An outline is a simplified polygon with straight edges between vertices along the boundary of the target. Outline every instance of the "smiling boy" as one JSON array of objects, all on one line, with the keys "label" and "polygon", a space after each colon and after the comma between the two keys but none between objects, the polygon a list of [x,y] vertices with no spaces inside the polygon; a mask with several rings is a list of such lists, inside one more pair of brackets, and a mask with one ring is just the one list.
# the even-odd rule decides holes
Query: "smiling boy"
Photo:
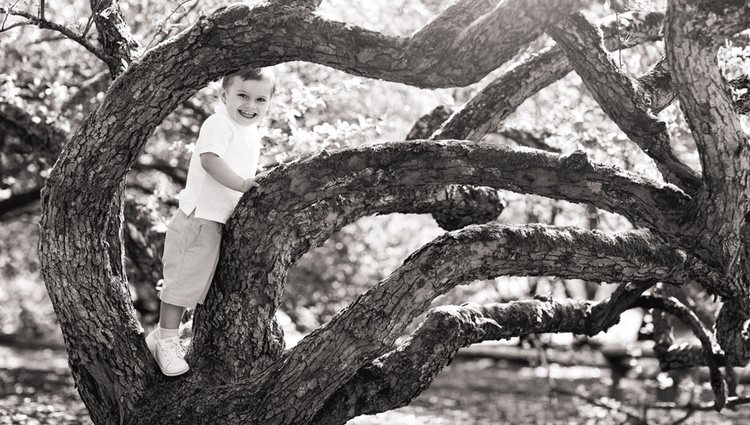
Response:
[{"label": "smiling boy", "polygon": [[275,78],[270,70],[251,68],[226,76],[222,79],[221,102],[217,104],[215,112],[204,121],[189,164],[186,188],[179,193],[179,207],[167,226],[163,259],[164,284],[160,296],[161,301],[159,326],[146,337],[146,342],[163,374],[174,377],[189,370],[178,335],[178,329],[184,310],[202,304],[209,289],[218,260],[222,228],[244,193],[257,185],[255,179],[260,153],[260,136],[257,125],[266,114],[269,102],[275,91]]}]

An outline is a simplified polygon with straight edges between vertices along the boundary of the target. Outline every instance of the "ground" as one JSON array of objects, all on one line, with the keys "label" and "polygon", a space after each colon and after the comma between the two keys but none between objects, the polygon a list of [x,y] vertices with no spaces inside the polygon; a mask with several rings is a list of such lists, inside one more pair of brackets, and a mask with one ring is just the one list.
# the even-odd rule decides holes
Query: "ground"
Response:
[{"label": "ground", "polygon": [[[466,425],[529,424],[610,424],[635,423],[632,418],[613,409],[595,406],[580,398],[557,393],[564,390],[596,396],[606,395],[609,387],[608,371],[596,368],[526,367],[513,367],[485,360],[457,361],[442,372],[430,388],[407,407],[373,416],[364,416],[351,420],[347,425]],[[64,352],[52,350],[28,350],[0,346],[0,424],[66,424],[92,424],[76,391],[66,363]],[[739,424],[750,423],[750,406],[734,412],[726,410],[720,414],[713,412],[697,412],[681,423],[697,425]],[[624,410],[641,402],[654,400],[655,388],[637,379],[624,379],[622,387],[625,395]],[[671,424],[685,415],[685,411],[668,411],[651,409],[647,413],[648,424]],[[710,391],[700,389],[700,400],[710,400]],[[642,418],[643,409],[631,408],[629,412],[635,412]]]}]

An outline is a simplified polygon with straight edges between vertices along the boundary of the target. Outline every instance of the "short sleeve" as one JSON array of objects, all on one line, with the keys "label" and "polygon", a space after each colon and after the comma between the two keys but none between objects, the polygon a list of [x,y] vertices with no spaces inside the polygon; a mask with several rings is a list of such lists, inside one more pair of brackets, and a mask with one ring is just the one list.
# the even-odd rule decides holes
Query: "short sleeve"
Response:
[{"label": "short sleeve", "polygon": [[232,131],[230,125],[226,120],[226,118],[216,114],[207,117],[200,129],[198,140],[195,147],[195,151],[198,155],[209,152],[214,153],[220,157],[224,157],[232,137]]}]

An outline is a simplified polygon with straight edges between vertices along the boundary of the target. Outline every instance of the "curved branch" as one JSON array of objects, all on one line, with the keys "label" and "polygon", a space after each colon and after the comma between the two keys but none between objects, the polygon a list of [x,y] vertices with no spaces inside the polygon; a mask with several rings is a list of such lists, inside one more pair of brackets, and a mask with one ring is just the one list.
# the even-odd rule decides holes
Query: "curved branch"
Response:
[{"label": "curved branch", "polygon": [[678,159],[673,152],[665,123],[650,112],[650,104],[651,98],[638,81],[625,75],[615,63],[603,46],[601,32],[582,15],[578,14],[567,18],[564,22],[550,28],[548,32],[565,51],[569,61],[604,112],[615,122],[622,131],[656,162],[657,167],[667,181],[675,184],[691,194],[697,192],[701,185],[701,181],[697,173]]},{"label": "curved branch", "polygon": [[594,335],[607,329],[619,321],[619,317],[650,284],[623,285],[608,299],[597,303],[586,301],[518,301],[505,304],[450,306],[439,307],[430,311],[425,319],[406,342],[357,371],[355,375],[330,397],[311,423],[322,425],[342,424],[353,417],[365,414],[374,414],[406,405],[430,385],[437,374],[449,363],[460,348],[483,341],[501,339],[538,333],[556,333],[569,332],[580,334]]},{"label": "curved branch", "polygon": [[[705,181],[705,186],[698,197],[696,224],[698,229],[696,239],[701,246],[711,252],[712,257],[707,259],[717,268],[723,270],[729,275],[735,254],[741,249],[740,227],[749,208],[745,187],[750,169],[750,151],[735,108],[716,58],[717,49],[724,39],[715,37],[711,32],[728,25],[743,11],[746,19],[748,7],[745,2],[730,0],[696,2],[684,0],[674,0],[669,2],[665,36],[667,57],[681,106],[690,127],[698,149]],[[738,284],[734,289],[737,295],[748,293],[748,288]]]},{"label": "curved branch", "polygon": [[[456,79],[454,85],[467,85],[474,81],[471,75],[485,75],[509,59],[519,51],[521,47],[532,41],[544,32],[544,29],[566,15],[582,8],[587,1],[507,1],[499,3],[487,0],[466,0],[454,5],[433,20],[407,40],[405,55],[392,56],[395,61],[389,67],[403,67],[410,72],[425,73],[429,70],[433,75],[430,79],[450,78]],[[427,53],[431,56],[440,52],[440,59],[421,58],[413,54],[418,52],[419,56]],[[459,76],[459,72],[468,72],[466,78]],[[367,48],[358,55],[368,54]],[[484,53],[488,51],[493,51],[492,56]],[[407,81],[411,85],[420,85],[411,82]]]},{"label": "curved branch", "polygon": [[[648,266],[641,262],[645,256],[635,260],[628,239],[607,241],[612,236],[577,229],[542,226],[512,226],[485,225],[471,227],[444,235],[412,254],[399,269],[361,296],[324,326],[303,340],[271,366],[264,390],[266,394],[255,411],[256,417],[265,417],[272,423],[288,423],[296,420],[298,413],[293,409],[285,409],[273,400],[285,400],[287,405],[303,405],[318,411],[332,394],[362,367],[387,351],[406,326],[429,305],[434,298],[459,284],[504,275],[554,275],[564,277],[579,277],[587,280],[620,279],[648,280],[653,284],[661,273],[653,269],[641,274],[656,265]],[[611,316],[605,311],[593,314],[605,323],[612,322]],[[622,265],[633,260],[635,264],[615,271],[610,268],[613,261]],[[640,285],[622,296],[639,295],[648,285]],[[564,320],[565,326],[579,323],[574,319]],[[472,253],[464,259],[462,253]]]},{"label": "curved branch", "polygon": [[[286,27],[288,32],[282,39],[272,40],[268,50],[277,54],[280,61],[303,60],[324,64],[353,74],[399,82],[421,87],[464,86],[475,82],[511,58],[523,46],[543,33],[544,29],[566,15],[581,9],[589,2],[578,0],[510,0],[498,4],[488,0],[463,0],[447,10],[410,37],[394,37],[310,15]],[[235,8],[218,18],[215,23],[229,25],[226,36],[234,39],[227,46],[235,50],[248,43],[247,34],[232,34],[238,28],[230,28],[240,23],[247,24],[246,10]],[[298,42],[287,51],[290,38]],[[237,55],[247,57],[248,52],[236,51]]]}]

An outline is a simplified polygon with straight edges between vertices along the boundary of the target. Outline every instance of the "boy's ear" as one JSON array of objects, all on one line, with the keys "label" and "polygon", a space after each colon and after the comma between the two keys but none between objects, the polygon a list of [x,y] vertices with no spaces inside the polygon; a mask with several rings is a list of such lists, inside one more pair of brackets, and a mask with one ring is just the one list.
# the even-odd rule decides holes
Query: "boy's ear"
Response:
[{"label": "boy's ear", "polygon": [[226,92],[223,88],[222,90],[221,88],[220,97],[223,103],[226,103]]}]

